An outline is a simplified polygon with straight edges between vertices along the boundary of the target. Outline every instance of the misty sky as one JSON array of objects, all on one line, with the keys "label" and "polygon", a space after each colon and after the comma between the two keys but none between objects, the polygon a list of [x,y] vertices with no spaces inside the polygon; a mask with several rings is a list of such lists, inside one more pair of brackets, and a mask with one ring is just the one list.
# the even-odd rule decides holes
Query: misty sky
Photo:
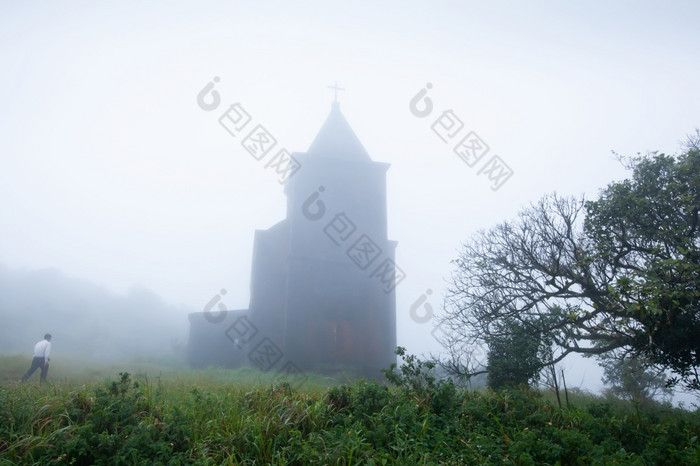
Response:
[{"label": "misty sky", "polygon": [[[306,151],[329,112],[334,93],[326,87],[338,80],[340,108],[373,159],[392,164],[387,176],[389,238],[398,241],[396,260],[408,277],[397,287],[398,343],[417,353],[440,350],[430,333],[432,324],[412,322],[408,309],[428,289],[434,290],[426,302],[438,312],[459,246],[474,232],[513,217],[521,207],[549,192],[593,196],[609,182],[627,176],[610,151],[629,155],[650,150],[678,153],[680,140],[700,124],[699,4],[695,2],[464,2],[236,2],[65,2],[3,2],[0,14],[0,264],[15,269],[57,268],[69,276],[90,280],[116,293],[126,293],[133,286],[148,288],[172,305],[198,311],[222,288],[227,290],[224,303],[231,309],[247,307],[254,231],[270,227],[285,217],[286,199],[274,173],[249,155],[217,122],[225,106],[238,102],[289,151]],[[514,175],[495,192],[479,168],[466,165],[430,127],[448,109],[464,123],[463,134],[473,131],[513,170]],[[223,105],[210,113],[197,106],[197,95],[215,76]],[[433,114],[419,119],[409,111],[409,102],[428,82]]]}]

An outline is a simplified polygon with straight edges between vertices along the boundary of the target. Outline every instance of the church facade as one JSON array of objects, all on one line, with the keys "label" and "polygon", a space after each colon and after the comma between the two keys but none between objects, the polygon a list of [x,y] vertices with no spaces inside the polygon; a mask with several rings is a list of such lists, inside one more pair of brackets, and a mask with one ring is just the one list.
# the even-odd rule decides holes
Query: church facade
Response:
[{"label": "church facade", "polygon": [[347,370],[369,377],[381,377],[380,370],[395,362],[396,334],[395,288],[405,275],[395,264],[396,242],[389,240],[387,234],[386,183],[387,164],[373,161],[351,128],[335,102],[327,119],[307,152],[292,154],[302,167],[284,183],[287,202],[287,217],[269,229],[255,231],[249,310],[220,310],[214,306],[204,312],[190,314],[189,362],[196,367],[215,365],[230,367],[250,365],[265,371],[330,373]]}]

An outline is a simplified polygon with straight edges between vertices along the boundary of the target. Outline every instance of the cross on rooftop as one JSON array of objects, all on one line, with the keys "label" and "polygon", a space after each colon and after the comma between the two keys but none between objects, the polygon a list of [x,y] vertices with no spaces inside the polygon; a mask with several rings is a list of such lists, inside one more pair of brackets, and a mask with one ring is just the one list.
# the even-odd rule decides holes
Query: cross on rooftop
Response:
[{"label": "cross on rooftop", "polygon": [[329,89],[333,89],[334,91],[334,102],[338,102],[337,98],[338,94],[338,91],[343,91],[346,89],[338,87],[338,85],[337,80],[333,86],[328,86]]}]

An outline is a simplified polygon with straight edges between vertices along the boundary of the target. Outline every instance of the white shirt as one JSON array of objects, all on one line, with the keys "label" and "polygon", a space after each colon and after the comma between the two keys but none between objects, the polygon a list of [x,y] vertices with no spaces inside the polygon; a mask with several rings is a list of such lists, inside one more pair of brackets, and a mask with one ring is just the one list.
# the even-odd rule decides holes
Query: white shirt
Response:
[{"label": "white shirt", "polygon": [[51,348],[51,343],[46,340],[42,340],[36,344],[34,348],[34,357],[42,357],[45,359],[45,363],[49,361],[50,352]]}]

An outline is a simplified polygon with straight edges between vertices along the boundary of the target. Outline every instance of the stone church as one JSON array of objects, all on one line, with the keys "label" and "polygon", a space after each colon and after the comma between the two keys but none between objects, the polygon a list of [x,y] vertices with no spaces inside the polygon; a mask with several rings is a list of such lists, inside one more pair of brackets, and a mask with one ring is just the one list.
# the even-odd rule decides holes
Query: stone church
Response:
[{"label": "stone church", "polygon": [[395,287],[405,276],[394,260],[396,243],[387,238],[386,179],[388,164],[373,161],[345,119],[336,100],[332,105],[331,112],[307,152],[291,154],[301,167],[285,183],[284,190],[287,200],[287,217],[268,229],[255,231],[249,310],[227,310],[213,299],[203,312],[190,314],[189,359],[193,367],[217,366],[234,367],[249,365],[264,371],[333,373],[348,370],[367,377],[381,377],[380,370],[395,362],[396,334]]}]

